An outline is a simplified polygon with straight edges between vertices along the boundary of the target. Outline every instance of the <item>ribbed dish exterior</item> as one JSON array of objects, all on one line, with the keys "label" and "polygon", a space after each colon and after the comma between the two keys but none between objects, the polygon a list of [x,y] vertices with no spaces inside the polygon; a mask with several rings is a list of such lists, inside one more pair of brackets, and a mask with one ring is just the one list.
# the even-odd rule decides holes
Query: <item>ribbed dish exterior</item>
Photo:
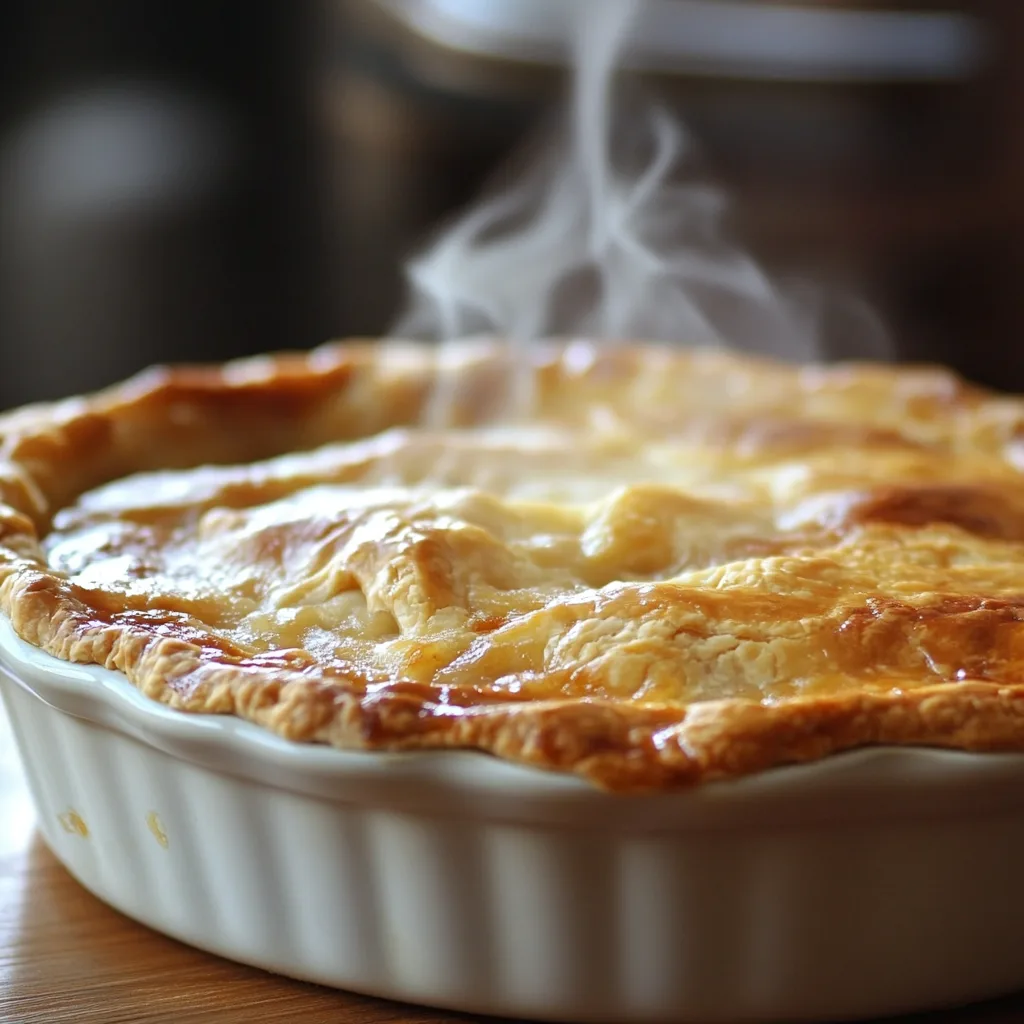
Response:
[{"label": "ribbed dish exterior", "polygon": [[436,782],[440,799],[366,802],[346,793],[305,793],[251,778],[239,764],[212,768],[46,703],[28,679],[4,678],[2,689],[48,846],[88,890],[133,918],[195,946],[276,972],[351,990],[474,1012],[577,1021],[790,1021],[869,1016],[969,1000],[1024,986],[1019,930],[1024,914],[1024,816],[1020,800],[961,802],[953,812],[862,817],[750,822],[722,817],[714,827],[693,828],[669,801],[663,820],[630,821],[630,799],[587,793],[587,814],[574,815],[571,794],[555,814],[507,813],[504,798],[495,798],[490,813],[459,799],[459,778]]}]

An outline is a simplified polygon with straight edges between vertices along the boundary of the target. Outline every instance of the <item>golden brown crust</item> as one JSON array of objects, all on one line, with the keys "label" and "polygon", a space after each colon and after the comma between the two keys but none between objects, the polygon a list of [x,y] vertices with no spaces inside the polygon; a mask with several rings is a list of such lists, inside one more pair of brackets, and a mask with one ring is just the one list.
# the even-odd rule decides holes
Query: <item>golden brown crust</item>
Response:
[{"label": "golden brown crust", "polygon": [[[524,376],[519,355],[485,342],[439,355],[427,347],[352,343],[207,369],[157,370],[96,396],[0,415],[0,607],[21,637],[60,658],[116,668],[155,700],[189,711],[238,715],[294,739],[351,748],[476,748],[519,762],[577,773],[613,790],[664,788],[747,773],[869,744],[923,744],[974,750],[1024,750],[1024,483],[1018,470],[1024,403],[979,392],[941,370],[857,366],[795,369],[737,357],[632,346],[596,350],[577,344],[537,349]],[[481,427],[495,405],[508,414],[528,383],[523,425],[502,432]]]}]

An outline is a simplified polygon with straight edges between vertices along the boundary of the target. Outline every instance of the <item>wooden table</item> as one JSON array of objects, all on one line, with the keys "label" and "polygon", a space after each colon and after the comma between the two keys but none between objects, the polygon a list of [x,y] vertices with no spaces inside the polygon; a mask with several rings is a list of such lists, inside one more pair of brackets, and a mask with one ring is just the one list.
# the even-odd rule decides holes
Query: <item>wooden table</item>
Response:
[{"label": "wooden table", "polygon": [[[6,718],[0,708],[0,1023],[5,1024],[186,1024],[203,1021],[244,1024],[376,1024],[381,1021],[414,1024],[458,1024],[472,1018],[400,1005],[296,983],[201,953],[151,931],[102,904],[73,881],[35,834],[31,804],[14,752]],[[906,1024],[1019,1024],[1024,1021],[1024,995],[955,1011],[901,1019]]]}]

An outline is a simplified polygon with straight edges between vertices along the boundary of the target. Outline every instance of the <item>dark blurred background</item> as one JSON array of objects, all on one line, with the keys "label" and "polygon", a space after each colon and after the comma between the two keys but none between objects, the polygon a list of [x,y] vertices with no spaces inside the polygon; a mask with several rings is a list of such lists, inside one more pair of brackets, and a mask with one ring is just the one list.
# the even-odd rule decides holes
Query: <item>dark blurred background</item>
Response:
[{"label": "dark blurred background", "polygon": [[[401,261],[445,214],[461,206],[558,97],[563,81],[561,49],[545,37],[543,10],[560,0],[173,0],[5,0],[0,18],[0,407],[101,386],[155,361],[217,359],[270,349],[308,347],[334,336],[381,333],[393,320],[402,296]],[[746,38],[742,16],[729,31],[711,24],[638,60],[702,141],[715,174],[736,200],[736,232],[770,268],[846,282],[875,303],[890,326],[901,358],[944,360],[984,383],[1024,390],[1024,359],[1018,343],[1024,319],[1024,5],[1017,0],[938,3],[819,0],[782,12],[791,20]],[[842,18],[854,11],[891,17],[858,36]],[[701,3],[661,0],[699,16]]]}]

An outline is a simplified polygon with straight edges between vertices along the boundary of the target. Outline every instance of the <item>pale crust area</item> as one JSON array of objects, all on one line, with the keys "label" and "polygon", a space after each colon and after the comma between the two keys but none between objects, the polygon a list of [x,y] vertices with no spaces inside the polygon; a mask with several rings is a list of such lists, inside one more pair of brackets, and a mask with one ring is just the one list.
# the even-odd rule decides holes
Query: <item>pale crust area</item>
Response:
[{"label": "pale crust area", "polygon": [[574,772],[614,791],[666,788],[749,773],[869,744],[918,744],[977,750],[1024,750],[1024,403],[972,389],[942,369],[863,366],[799,369],[723,354],[633,346],[551,345],[525,353],[483,342],[439,350],[414,345],[350,343],[208,369],[160,369],[101,394],[0,416],[0,608],[24,639],[63,659],[119,669],[148,696],[185,711],[238,715],[290,738],[348,748],[475,748],[521,763]]}]

